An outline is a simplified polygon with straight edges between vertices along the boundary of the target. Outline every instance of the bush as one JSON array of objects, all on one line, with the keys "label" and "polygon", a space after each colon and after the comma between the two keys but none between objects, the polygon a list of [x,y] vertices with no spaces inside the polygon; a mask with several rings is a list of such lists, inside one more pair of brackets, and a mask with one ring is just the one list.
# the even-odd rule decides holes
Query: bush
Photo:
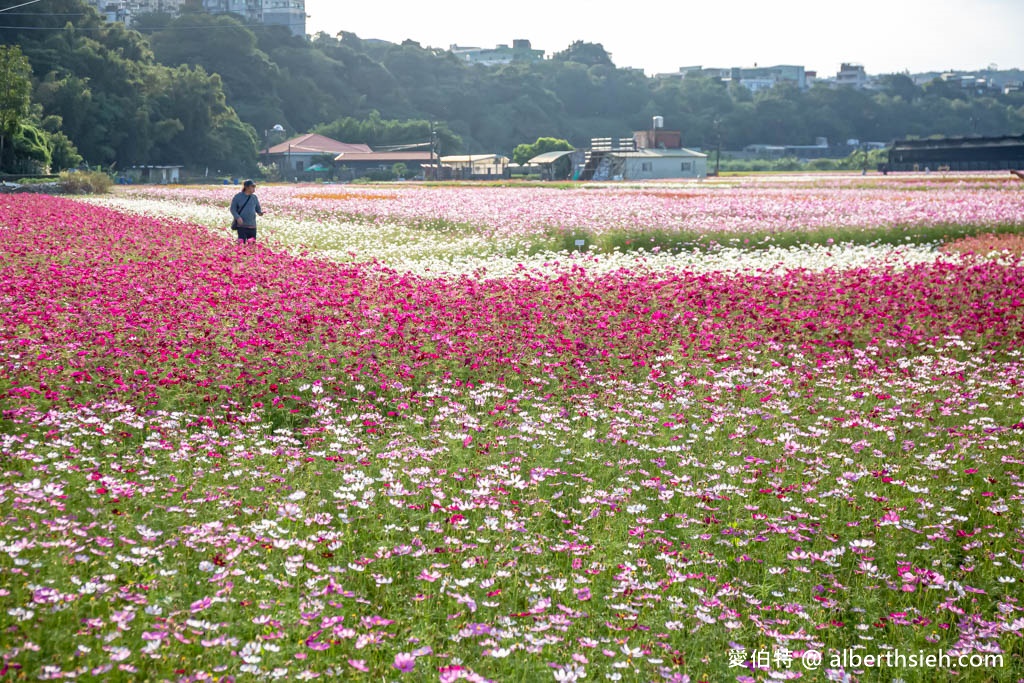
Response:
[{"label": "bush", "polygon": [[100,171],[65,171],[60,174],[60,185],[63,192],[70,194],[101,194],[109,192],[113,182],[109,175]]},{"label": "bush", "polygon": [[383,182],[395,180],[396,178],[395,174],[391,171],[378,169],[374,169],[366,171],[363,177],[370,182]]}]

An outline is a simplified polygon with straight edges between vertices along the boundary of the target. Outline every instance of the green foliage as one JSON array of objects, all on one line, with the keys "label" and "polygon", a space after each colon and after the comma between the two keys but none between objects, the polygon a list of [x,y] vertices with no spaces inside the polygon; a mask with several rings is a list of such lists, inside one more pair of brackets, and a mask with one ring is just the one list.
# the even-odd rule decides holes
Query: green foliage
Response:
[{"label": "green foliage", "polygon": [[792,157],[776,159],[735,159],[723,158],[720,163],[720,170],[724,172],[775,172],[868,170],[874,172],[888,161],[888,148],[883,149],[855,150],[844,158],[825,158],[802,160]]},{"label": "green foliage", "polygon": [[574,149],[574,146],[566,140],[549,137],[541,137],[531,144],[521,144],[516,146],[513,153],[513,163],[523,164],[527,163],[530,159],[542,154],[553,151],[570,151]]},{"label": "green foliage", "polygon": [[390,170],[373,169],[367,171],[360,177],[353,179],[353,184],[367,184],[371,183],[392,181],[396,179],[394,172]]},{"label": "green foliage", "polygon": [[61,129],[61,119],[57,116],[50,116],[43,119],[41,126],[47,138],[51,160],[50,161],[51,171],[58,171],[78,167],[84,160],[71,140]]},{"label": "green foliage", "polygon": [[[429,144],[431,136],[431,122],[425,119],[407,120],[384,120],[379,111],[371,110],[365,118],[343,117],[314,128],[313,132],[342,141],[367,144],[373,148],[394,145]],[[447,154],[456,152],[462,148],[462,140],[444,124],[434,124],[434,131],[437,139],[435,150],[440,149]]]},{"label": "green foliage", "polygon": [[22,122],[15,133],[10,139],[14,159],[13,166],[15,171],[21,173],[48,173],[51,165],[51,152],[49,139],[46,133],[28,122]]},{"label": "green foliage", "polygon": [[[10,166],[9,156],[13,156],[12,162],[18,158],[19,150],[15,149],[13,155],[7,152],[7,139],[19,135],[23,119],[27,116],[30,102],[31,84],[30,78],[31,70],[28,59],[24,56],[18,45],[0,45],[0,169]],[[15,140],[14,148],[18,148]]]},{"label": "green foliage", "polygon": [[[56,127],[46,126],[55,166],[75,166],[78,154],[92,164],[128,166],[147,163],[172,163],[230,169],[236,172],[255,170],[256,134],[252,126],[243,124],[226,100],[221,76],[193,66],[168,67],[157,64],[148,43],[136,32],[115,23],[104,22],[88,5],[72,0],[51,0],[46,14],[11,16],[0,31],[0,41],[20,44],[36,76],[33,98],[41,108],[40,118],[55,117]],[[68,15],[78,16],[74,26],[65,23]],[[207,38],[210,32],[197,31]]]},{"label": "green foliage", "polygon": [[258,164],[258,177],[265,181],[272,182],[279,182],[282,180],[282,176],[280,166],[276,164],[262,164]]},{"label": "green foliage", "polygon": [[[882,77],[876,90],[833,88],[821,83],[805,91],[786,85],[754,94],[739,85],[699,76],[676,79],[647,78],[637,70],[617,68],[601,44],[576,41],[549,60],[494,66],[466,64],[444,50],[360,38],[344,31],[334,37],[321,33],[307,41],[282,27],[248,25],[233,15],[209,16],[196,4],[176,20],[159,13],[140,17],[138,32],[105,22],[81,0],[49,0],[46,15],[9,15],[0,29],[0,43],[20,46],[35,73],[33,99],[43,106],[43,116],[60,116],[61,130],[87,161],[100,164],[177,163],[232,172],[256,171],[256,147],[266,141],[258,134],[280,123],[287,131],[320,133],[347,142],[363,142],[375,147],[428,142],[433,121],[441,153],[501,153],[515,157],[514,148],[524,140],[553,137],[583,148],[591,137],[616,137],[649,127],[651,115],[663,115],[669,127],[682,131],[684,147],[738,149],[750,144],[810,144],[815,137],[884,141],[911,136],[1024,134],[1024,94],[970,94],[941,81],[919,86],[903,74]],[[69,14],[79,15],[73,27],[65,24]]]},{"label": "green foliage", "polygon": [[60,184],[63,191],[70,194],[101,194],[109,192],[113,184],[109,174],[99,171],[65,171],[60,174]]},{"label": "green foliage", "polygon": [[577,40],[564,50],[556,53],[551,57],[554,61],[579,63],[588,66],[599,66],[614,67],[611,57],[600,43],[593,43]]},{"label": "green foliage", "polygon": [[[664,230],[618,230],[606,232],[592,232],[580,229],[568,230],[552,228],[542,238],[531,242],[524,252],[531,254],[553,251],[560,252],[585,251],[591,253],[634,252],[638,251],[676,253],[696,251],[714,252],[724,247],[756,251],[772,248],[788,249],[808,245],[844,244],[849,245],[883,245],[900,246],[945,243],[983,234],[1013,234],[1019,232],[1019,226],[1008,223],[997,225],[959,225],[947,224],[927,226],[890,225],[868,228],[853,226],[841,226],[806,232],[753,231],[739,235],[728,230],[696,232]],[[515,257],[522,253],[517,245],[516,250],[508,252],[506,256]],[[585,241],[582,248],[575,243],[579,240]]]}]

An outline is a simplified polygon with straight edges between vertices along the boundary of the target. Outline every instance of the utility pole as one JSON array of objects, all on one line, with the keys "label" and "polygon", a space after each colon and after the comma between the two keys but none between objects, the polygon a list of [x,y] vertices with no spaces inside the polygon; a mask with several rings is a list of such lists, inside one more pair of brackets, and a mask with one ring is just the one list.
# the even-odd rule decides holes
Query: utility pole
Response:
[{"label": "utility pole", "polygon": [[429,121],[429,140],[430,162],[431,173],[433,174],[433,180],[437,180],[439,175],[438,170],[439,170],[435,165],[434,143],[435,137],[433,121]]},{"label": "utility pole", "polygon": [[714,126],[717,140],[716,147],[715,177],[719,177],[720,167],[721,143],[721,139],[720,122],[717,116],[714,120]]}]

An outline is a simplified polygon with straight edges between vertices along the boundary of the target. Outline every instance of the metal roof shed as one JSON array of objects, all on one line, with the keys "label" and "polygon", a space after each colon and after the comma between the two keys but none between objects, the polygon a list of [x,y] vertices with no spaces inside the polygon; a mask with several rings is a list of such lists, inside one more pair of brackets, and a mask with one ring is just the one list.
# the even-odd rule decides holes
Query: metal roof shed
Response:
[{"label": "metal roof shed", "polygon": [[527,164],[530,166],[537,166],[541,167],[541,174],[545,180],[566,179],[571,176],[573,165],[571,157],[575,152],[575,150],[562,150],[543,153],[528,160]]}]

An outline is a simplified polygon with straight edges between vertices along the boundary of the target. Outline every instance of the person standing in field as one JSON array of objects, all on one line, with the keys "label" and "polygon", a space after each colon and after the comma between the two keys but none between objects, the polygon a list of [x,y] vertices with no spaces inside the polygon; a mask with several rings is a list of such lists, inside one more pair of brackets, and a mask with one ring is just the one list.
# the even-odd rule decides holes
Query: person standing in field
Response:
[{"label": "person standing in field", "polygon": [[255,241],[257,236],[256,221],[257,215],[262,216],[263,212],[258,198],[255,194],[256,185],[253,180],[245,180],[241,191],[235,195],[231,201],[230,210],[233,217],[232,227],[238,233],[238,243],[244,243],[250,240]]}]

